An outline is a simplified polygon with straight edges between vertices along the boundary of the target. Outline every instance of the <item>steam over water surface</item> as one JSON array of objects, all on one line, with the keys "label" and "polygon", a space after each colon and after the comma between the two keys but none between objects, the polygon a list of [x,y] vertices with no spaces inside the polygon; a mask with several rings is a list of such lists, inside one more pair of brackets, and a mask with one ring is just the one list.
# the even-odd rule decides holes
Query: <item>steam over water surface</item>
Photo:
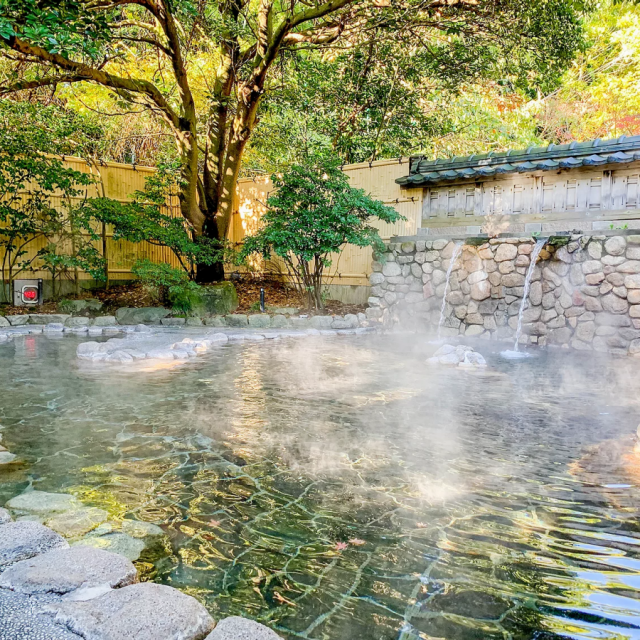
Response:
[{"label": "steam over water surface", "polygon": [[560,351],[539,352],[536,358],[509,362],[499,357],[499,345],[477,344],[490,366],[480,372],[432,367],[424,362],[435,348],[419,336],[312,338],[296,341],[232,344],[174,369],[145,370],[88,365],[75,359],[76,340],[30,336],[0,347],[0,414],[5,446],[27,463],[0,471],[0,504],[26,489],[73,493],[88,504],[107,509],[113,518],[133,518],[160,524],[170,537],[170,554],[140,566],[145,575],[198,597],[216,617],[243,613],[271,626],[287,640],[537,639],[581,638],[604,639],[640,638],[640,453],[634,453],[633,435],[640,420],[640,362]]}]

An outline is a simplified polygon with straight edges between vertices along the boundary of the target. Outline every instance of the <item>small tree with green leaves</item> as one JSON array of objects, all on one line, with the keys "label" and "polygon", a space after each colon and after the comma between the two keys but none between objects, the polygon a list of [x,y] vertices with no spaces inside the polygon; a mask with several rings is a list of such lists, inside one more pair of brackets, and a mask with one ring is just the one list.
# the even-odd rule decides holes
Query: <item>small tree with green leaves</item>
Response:
[{"label": "small tree with green leaves", "polygon": [[[90,175],[65,166],[60,159],[45,154],[46,151],[54,152],[60,148],[60,135],[65,136],[70,132],[65,128],[47,127],[42,119],[42,115],[34,105],[0,101],[0,245],[2,280],[7,286],[0,287],[0,300],[8,301],[13,282],[18,274],[53,265],[52,252],[69,257],[68,252],[61,251],[61,238],[79,234],[81,230],[91,231],[82,206],[75,203],[93,179]],[[35,242],[46,242],[46,248],[36,252],[30,250]],[[75,261],[85,262],[79,255],[73,255]],[[61,266],[60,257],[57,261],[56,271]]]},{"label": "small tree with green leaves", "polygon": [[247,237],[241,255],[245,258],[252,254],[258,254],[268,259],[274,254],[280,257],[286,264],[290,277],[300,292],[307,297],[308,306],[323,310],[322,279],[324,271],[331,263],[330,256],[347,244],[363,247],[370,246],[378,250],[384,246],[377,230],[369,224],[374,218],[391,223],[404,218],[394,209],[374,199],[362,190],[351,187],[336,161],[314,166],[293,166],[285,175],[273,175],[272,180],[276,190],[268,199],[266,212],[262,219],[262,227],[255,235]]}]

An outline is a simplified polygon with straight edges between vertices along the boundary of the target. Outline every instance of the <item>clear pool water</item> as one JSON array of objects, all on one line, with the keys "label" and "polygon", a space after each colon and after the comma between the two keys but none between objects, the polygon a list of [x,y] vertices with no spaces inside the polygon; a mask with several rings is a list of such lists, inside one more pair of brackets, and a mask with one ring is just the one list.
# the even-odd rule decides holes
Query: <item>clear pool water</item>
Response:
[{"label": "clear pool water", "polygon": [[640,454],[635,455],[633,435],[640,420],[640,362],[558,351],[519,361],[504,361],[497,346],[479,345],[490,365],[481,373],[429,367],[424,360],[435,349],[419,336],[326,338],[228,345],[187,364],[172,369],[136,370],[83,363],[75,359],[76,340],[28,336],[0,346],[0,417],[6,446],[26,462],[0,471],[0,503],[31,486],[39,490],[73,493],[88,504],[106,508],[114,518],[132,517],[161,525],[171,540],[171,554],[144,568],[145,575],[193,594],[208,606],[214,617],[242,613],[273,627],[282,637],[321,640],[475,639],[640,638]]}]

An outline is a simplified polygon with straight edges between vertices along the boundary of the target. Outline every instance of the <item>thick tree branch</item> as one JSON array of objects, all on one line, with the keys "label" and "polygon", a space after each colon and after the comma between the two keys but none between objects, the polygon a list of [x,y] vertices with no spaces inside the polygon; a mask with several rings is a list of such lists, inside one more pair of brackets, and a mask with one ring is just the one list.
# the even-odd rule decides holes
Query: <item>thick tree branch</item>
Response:
[{"label": "thick tree branch", "polygon": [[48,86],[56,85],[62,83],[69,83],[85,81],[87,80],[86,76],[70,74],[63,74],[65,75],[49,76],[34,80],[24,80],[5,86],[0,86],[0,96],[2,96],[21,91],[30,90]]},{"label": "thick tree branch", "polygon": [[70,72],[85,79],[110,88],[126,92],[142,94],[155,104],[167,120],[174,128],[179,129],[180,120],[178,116],[155,85],[145,80],[123,78],[95,68],[80,62],[68,59],[57,53],[51,53],[43,48],[29,43],[14,36],[7,38],[0,36],[0,41],[8,47],[13,50],[59,68]]}]

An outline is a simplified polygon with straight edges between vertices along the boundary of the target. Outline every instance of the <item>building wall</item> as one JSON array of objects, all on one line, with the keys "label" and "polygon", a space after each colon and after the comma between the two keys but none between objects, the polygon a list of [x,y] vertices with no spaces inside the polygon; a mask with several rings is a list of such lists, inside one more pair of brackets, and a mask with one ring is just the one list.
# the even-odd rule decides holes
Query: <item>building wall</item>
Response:
[{"label": "building wall", "polygon": [[430,234],[439,235],[463,231],[468,226],[470,233],[486,232],[491,235],[502,232],[523,233],[538,230],[542,232],[577,229],[585,232],[619,227],[637,226],[640,219],[639,183],[640,179],[640,162],[632,162],[621,168],[595,167],[520,174],[508,174],[478,182],[455,182],[435,185],[424,189],[421,227]]}]

